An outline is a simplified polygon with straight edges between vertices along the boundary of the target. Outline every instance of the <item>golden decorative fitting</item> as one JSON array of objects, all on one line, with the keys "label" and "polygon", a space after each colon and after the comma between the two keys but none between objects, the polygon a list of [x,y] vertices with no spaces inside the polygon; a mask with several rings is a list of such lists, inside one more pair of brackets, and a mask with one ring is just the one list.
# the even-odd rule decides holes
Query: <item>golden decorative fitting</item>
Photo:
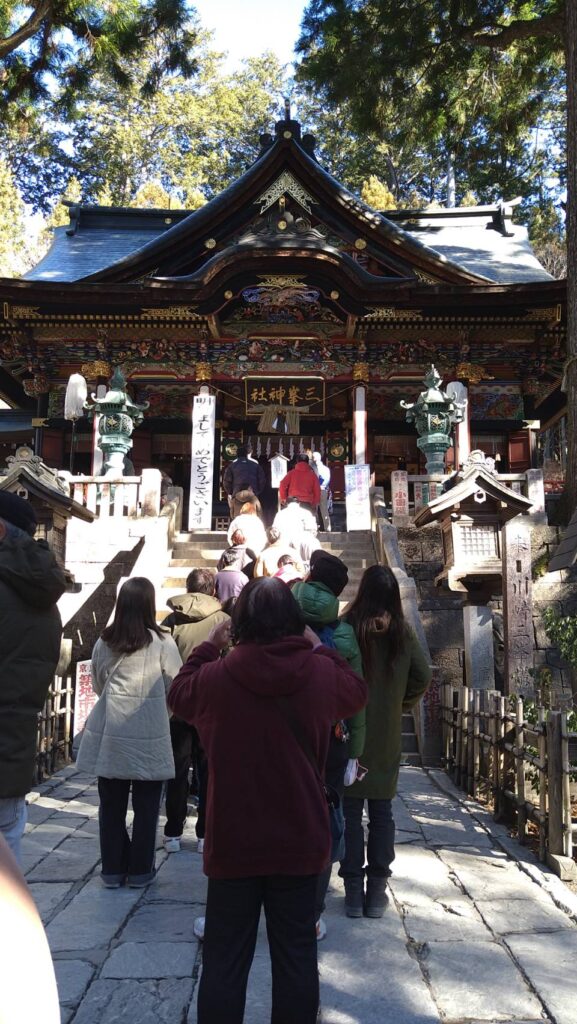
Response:
[{"label": "golden decorative fitting", "polygon": [[6,319],[37,319],[41,317],[41,315],[38,311],[39,307],[26,306],[20,305],[11,305],[8,303],[4,303],[4,315]]},{"label": "golden decorative fitting", "polygon": [[422,312],[419,310],[398,309],[393,307],[369,307],[370,311],[362,318],[366,321],[375,320],[373,321],[384,320],[418,320],[422,319]]},{"label": "golden decorative fitting", "polygon": [[561,321],[562,308],[560,304],[555,306],[546,308],[542,307],[531,310],[527,316],[527,319],[556,323]]},{"label": "golden decorative fitting", "polygon": [[282,231],[286,230],[287,226],[287,221],[283,219],[282,219],[278,221],[277,225],[278,229]]},{"label": "golden decorative fitting", "polygon": [[283,138],[288,139],[290,139],[292,136],[292,132],[288,130],[285,130],[283,133]]},{"label": "golden decorative fitting", "polygon": [[340,294],[338,290],[332,290],[330,294],[330,298],[334,300],[338,300],[340,296]]},{"label": "golden decorative fitting", "polygon": [[455,376],[459,379],[465,379],[471,384],[477,384],[484,380],[495,380],[493,376],[487,373],[483,367],[477,364],[462,362],[457,365],[455,372]]},{"label": "golden decorative fitting", "polygon": [[233,298],[233,294],[234,294],[232,290],[225,290],[224,295],[225,299],[229,300]]},{"label": "golden decorative fitting", "polygon": [[207,249],[212,249],[216,247],[216,241],[214,238],[210,238],[206,240],[205,245]]},{"label": "golden decorative fitting", "polygon": [[172,222],[172,218],[168,217],[164,219],[164,223],[167,224],[171,224]]},{"label": "golden decorative fitting", "polygon": [[355,248],[359,250],[363,250],[366,248],[367,244],[365,240],[361,238],[357,238],[354,243]]},{"label": "golden decorative fitting", "polygon": [[194,320],[203,319],[195,310],[194,306],[179,306],[175,305],[166,307],[146,307],[141,309],[141,315],[143,319],[164,319],[185,320],[190,319]]},{"label": "golden decorative fitting", "polygon": [[368,383],[370,374],[369,365],[367,362],[357,362],[353,364],[353,380]]},{"label": "golden decorative fitting", "polygon": [[196,364],[195,372],[196,380],[199,381],[206,381],[211,379],[212,375],[212,369],[210,364],[206,362],[200,362]]},{"label": "golden decorative fitting", "polygon": [[38,373],[34,375],[34,377],[23,380],[22,385],[24,392],[29,397],[36,397],[49,391],[50,387],[48,378],[43,374]]},{"label": "golden decorative fitting", "polygon": [[81,372],[83,376],[89,379],[94,379],[98,377],[110,377],[112,372],[110,364],[104,360],[95,360],[81,365]]},{"label": "golden decorative fitting", "polygon": [[258,275],[259,286],[263,288],[276,288],[280,289],[285,288],[306,289],[310,286],[303,282],[302,276],[295,276],[291,275],[281,276],[272,276]]},{"label": "golden decorative fitting", "polygon": [[[286,194],[290,195],[301,206],[309,213],[311,212],[311,205],[317,202],[303,187],[297,179],[288,171],[284,171],[272,185],[255,200],[255,204],[261,203],[260,213],[263,213]],[[288,137],[292,137],[290,133]]]}]

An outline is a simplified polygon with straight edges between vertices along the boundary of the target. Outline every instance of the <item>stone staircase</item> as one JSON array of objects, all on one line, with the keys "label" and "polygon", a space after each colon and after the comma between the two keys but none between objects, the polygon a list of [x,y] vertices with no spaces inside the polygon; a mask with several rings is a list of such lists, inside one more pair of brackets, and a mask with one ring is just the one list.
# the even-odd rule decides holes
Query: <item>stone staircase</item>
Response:
[{"label": "stone staircase", "polygon": [[[157,617],[160,622],[170,611],[166,605],[167,599],[186,591],[186,579],[192,568],[201,567],[215,568],[220,555],[227,545],[225,531],[212,531],[192,534],[183,533],[179,534],[174,545],[168,571],[161,588],[157,593]],[[341,596],[340,603],[341,614],[355,596],[364,570],[377,561],[371,531],[345,532],[328,532],[319,532],[318,537],[323,549],[341,558],[348,567],[349,581]],[[421,765],[414,722],[412,714],[403,714],[403,764]]]}]

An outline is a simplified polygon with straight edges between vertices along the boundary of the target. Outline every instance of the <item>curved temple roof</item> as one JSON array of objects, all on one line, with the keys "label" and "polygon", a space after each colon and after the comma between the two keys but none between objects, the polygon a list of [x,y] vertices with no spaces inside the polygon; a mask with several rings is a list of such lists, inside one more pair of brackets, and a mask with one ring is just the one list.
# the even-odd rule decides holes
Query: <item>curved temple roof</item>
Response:
[{"label": "curved temple roof", "polygon": [[[142,210],[72,205],[70,227],[57,229],[51,250],[26,277],[30,281],[116,283],[157,278],[198,279],[217,258],[248,250],[286,255],[289,251],[319,256],[330,253],[351,263],[351,252],[380,269],[370,277],[459,284],[508,284],[553,280],[534,257],[524,228],[511,223],[512,205],[433,211],[373,211],[324,171],[314,157],[312,136],[301,138],[299,122],[287,120],[277,123],[275,138],[263,136],[261,156],[234,184],[197,211]],[[292,208],[281,227],[283,203]]]}]

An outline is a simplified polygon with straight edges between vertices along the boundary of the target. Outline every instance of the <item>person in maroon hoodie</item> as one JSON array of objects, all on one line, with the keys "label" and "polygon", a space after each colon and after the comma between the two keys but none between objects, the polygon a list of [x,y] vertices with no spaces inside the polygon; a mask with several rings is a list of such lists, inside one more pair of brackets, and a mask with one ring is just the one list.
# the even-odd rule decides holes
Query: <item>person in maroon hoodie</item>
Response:
[{"label": "person in maroon hoodie", "polygon": [[[315,901],[317,877],[329,861],[331,845],[328,811],[322,780],[331,722],[354,715],[367,703],[367,685],[334,650],[324,647],[306,623],[290,589],[278,578],[258,578],[244,587],[232,611],[231,626],[216,626],[208,640],[195,649],[172,683],[168,701],[171,711],[197,727],[208,760],[209,782],[203,868],[209,880],[204,938],[203,967],[198,996],[198,1024],[243,1024],[248,975],[254,954],[260,911],[264,905],[271,958],[273,982],[271,1024],[315,1024],[319,1006]],[[225,658],[220,658],[231,637],[235,645]]]}]

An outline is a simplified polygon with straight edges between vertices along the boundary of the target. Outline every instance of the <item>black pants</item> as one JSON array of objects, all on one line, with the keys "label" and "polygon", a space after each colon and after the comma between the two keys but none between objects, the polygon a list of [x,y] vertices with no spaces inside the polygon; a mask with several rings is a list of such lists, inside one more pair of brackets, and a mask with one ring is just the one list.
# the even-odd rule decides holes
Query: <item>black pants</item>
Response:
[{"label": "black pants", "polygon": [[[136,781],[98,777],[98,787],[100,800],[99,817],[99,826],[102,869],[102,875],[105,880],[123,882],[126,877],[144,882],[154,874],[156,834],[163,781]],[[134,813],[131,839],[126,828],[126,817],[131,786],[132,790],[132,805]]]},{"label": "black pants", "polygon": [[247,983],[254,954],[261,906],[264,906],[272,969],[272,1005],[271,1024],[315,1024],[319,1005],[319,989],[314,906],[315,902],[316,876],[261,876],[239,879],[209,879],[203,952],[203,967],[198,996],[198,1024],[243,1024]]},{"label": "black pants", "polygon": [[344,796],[343,805],[345,820],[345,856],[341,862],[339,874],[345,879],[360,878],[371,876],[388,878],[391,873],[390,866],[395,857],[394,843],[395,837],[395,825],[392,812],[392,801],[388,799],[368,799],[368,839],[366,847],[366,867],[365,863],[365,846],[362,819],[364,804],[364,799]]},{"label": "black pants", "polygon": [[198,815],[196,825],[196,836],[203,839],[205,830],[206,795],[207,789],[207,766],[206,759],[200,745],[198,734],[195,728],[177,717],[170,720],[170,729],[175,768],[175,778],[167,781],[166,798],[166,815],[167,819],[164,829],[164,835],[168,837],[178,837],[182,835],[188,809],[189,781],[189,768],[192,763],[198,778],[199,789],[198,796]]}]

